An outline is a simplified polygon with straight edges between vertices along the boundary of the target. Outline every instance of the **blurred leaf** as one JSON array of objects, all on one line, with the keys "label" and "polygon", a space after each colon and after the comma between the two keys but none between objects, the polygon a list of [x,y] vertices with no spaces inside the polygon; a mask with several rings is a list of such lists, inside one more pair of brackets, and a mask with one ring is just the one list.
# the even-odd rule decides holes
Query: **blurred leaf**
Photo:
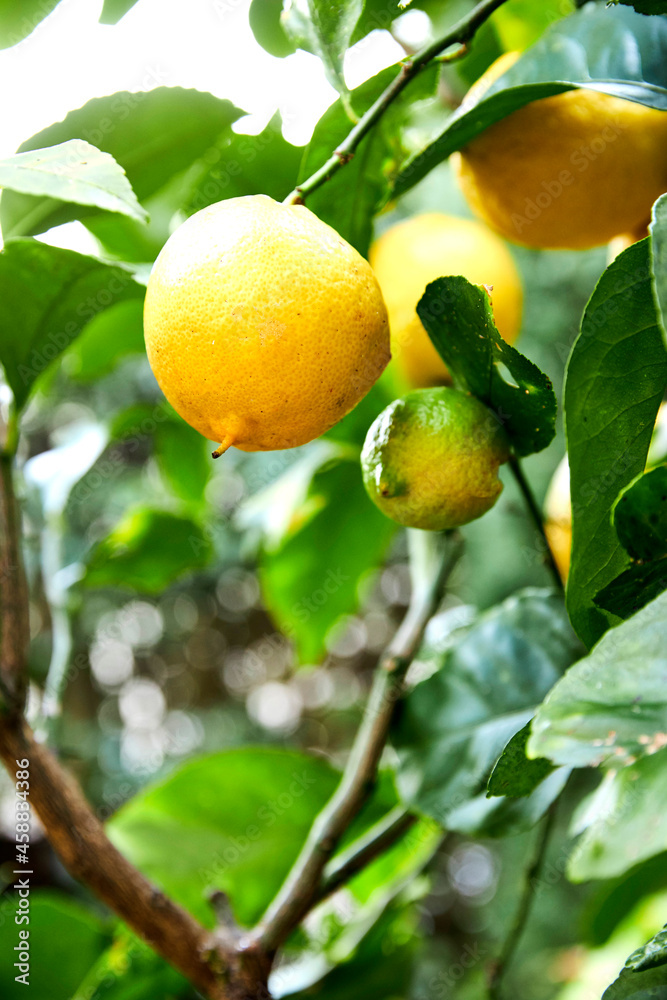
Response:
[{"label": "blurred leaf", "polygon": [[667,559],[661,559],[644,564],[633,564],[593,597],[594,605],[622,619],[627,619],[667,589]]},{"label": "blurred leaf", "polygon": [[137,0],[104,0],[103,8],[100,17],[100,23],[105,24],[115,24],[136,4]]},{"label": "blurred leaf", "polygon": [[[483,286],[474,285],[462,276],[440,277],[429,284],[417,306],[417,312],[433,343],[460,387],[476,396],[492,410],[506,432],[515,451],[520,455],[527,455],[545,448],[554,437],[557,405],[551,382],[535,365],[503,340],[495,326],[490,298]],[[503,368],[509,372],[511,382],[502,375]]]},{"label": "blurred leaf", "polygon": [[43,19],[48,16],[57,5],[60,0],[23,0],[19,3],[14,0],[0,0],[0,49],[5,49],[17,44],[34,30]]},{"label": "blurred leaf", "polygon": [[190,999],[194,996],[192,985],[164,960],[126,928],[122,928],[109,948],[101,956],[79,985],[71,1000],[164,1000],[179,997]]},{"label": "blurred leaf", "polygon": [[179,516],[163,511],[143,507],[129,512],[108,535],[94,546],[88,556],[84,583],[91,588],[113,586],[133,589],[145,593],[159,593],[183,574],[206,566],[212,555],[212,546],[201,525],[189,518]]},{"label": "blurred leaf", "polygon": [[205,489],[212,473],[212,461],[210,457],[210,446],[205,438],[174,414],[174,419],[157,424],[154,437],[156,457],[160,471],[174,493],[185,501],[201,503],[205,500]]},{"label": "blurred leaf", "polygon": [[263,507],[267,513],[264,530],[265,539],[259,561],[259,574],[265,603],[278,626],[296,646],[299,662],[307,664],[319,661],[325,654],[325,636],[340,617],[355,612],[359,603],[358,588],[363,575],[380,565],[396,528],[395,524],[383,516],[369,500],[364,489],[357,450],[346,452],[323,440],[317,453],[312,453],[259,496],[255,497],[241,515],[244,524],[258,523],[259,512]]},{"label": "blurred leaf", "polygon": [[[86,972],[107,946],[109,937],[106,927],[99,918],[79,903],[62,893],[32,888],[30,899],[29,923],[16,924],[14,920],[15,903],[7,898],[3,919],[0,925],[0,980],[3,1000],[18,1000],[27,996],[32,1000],[69,1000]],[[19,934],[21,930],[29,932],[29,976],[26,982],[16,981],[23,971],[13,965],[20,960],[15,947],[20,943]]]},{"label": "blurred leaf", "polygon": [[667,888],[667,855],[663,853],[642,862],[615,879],[601,882],[584,909],[582,920],[586,942],[593,946],[605,944],[622,921],[636,908],[638,900]]},{"label": "blurred leaf", "polygon": [[183,206],[185,212],[190,214],[219,201],[228,198],[261,193],[282,201],[295,186],[303,149],[290,144],[283,138],[280,115],[276,114],[260,135],[233,134],[227,142],[209,153],[207,165],[199,175]]},{"label": "blurred leaf", "polygon": [[638,476],[622,491],[613,508],[612,517],[620,542],[633,559],[647,561],[667,556],[667,466],[663,465],[652,469]]},{"label": "blurred leaf", "polygon": [[610,511],[621,490],[644,469],[656,417],[667,381],[667,356],[657,318],[651,289],[648,240],[641,240],[619,255],[603,274],[584,312],[580,335],[573,346],[567,366],[564,396],[565,424],[569,458],[573,524],[572,553],[567,589],[567,604],[572,623],[585,644],[590,648],[615,619],[594,605],[594,596],[628,566],[628,559],[619,542],[611,522]]},{"label": "blurred leaf", "polygon": [[568,877],[576,882],[592,879],[605,879],[621,875],[640,861],[667,850],[667,814],[664,808],[664,790],[667,779],[667,753],[664,749],[617,771],[609,771],[587,805],[586,813],[588,824],[583,834],[576,844],[568,862]]},{"label": "blurred leaf", "polygon": [[0,256],[0,357],[18,409],[24,406],[39,375],[51,365],[81,332],[88,321],[116,302],[134,298],[143,299],[144,291],[125,270],[107,265],[98,259],[30,240],[15,240],[5,244]]},{"label": "blurred leaf", "polygon": [[512,0],[511,4],[502,6],[493,16],[493,24],[505,51],[522,50],[535,43],[540,36],[556,21],[573,13],[577,7],[572,0],[542,0],[538,5],[531,0]]},{"label": "blurred leaf", "polygon": [[652,220],[649,227],[651,236],[650,243],[652,280],[653,292],[656,304],[658,316],[667,347],[667,195],[663,195],[656,201],[652,211]]},{"label": "blurred leaf", "polygon": [[283,6],[282,0],[252,0],[249,10],[249,23],[257,42],[268,52],[275,57],[282,58],[296,51],[296,45],[287,35],[282,24],[281,17]]},{"label": "blurred leaf", "polygon": [[138,202],[123,170],[113,157],[81,139],[72,139],[57,145],[18,154],[0,161],[0,187],[18,192],[87,205],[130,216],[145,222],[147,214]]},{"label": "blurred leaf", "polygon": [[537,43],[488,88],[481,99],[473,105],[465,102],[449,119],[443,132],[427,147],[403,165],[393,184],[392,197],[397,197],[414,186],[434,167],[466,144],[487,127],[528,103],[582,86],[667,111],[667,23],[661,18],[647,18],[623,7],[607,9],[601,4],[587,3],[582,9],[552,25]]},{"label": "blurred leaf", "polygon": [[667,744],[667,688],[665,684],[665,672],[667,668],[667,594],[662,594],[631,618],[606,633],[588,656],[578,661],[553,688],[537,712],[528,745],[529,755],[548,757],[556,763],[578,767],[605,764],[621,767]]},{"label": "blurred leaf", "polygon": [[603,994],[602,1000],[667,1000],[667,970],[660,968],[639,972],[624,969],[618,978]]},{"label": "blurred leaf", "polygon": [[[229,102],[207,93],[179,88],[158,87],[136,93],[122,92],[88,101],[83,107],[68,114],[64,120],[39,132],[19,147],[19,152],[50,146],[71,139],[81,138],[112,155],[125,170],[127,178],[140,201],[144,201],[205,153],[242,113]],[[12,192],[4,192],[0,204],[0,219],[4,236],[33,235],[65,222],[88,217],[94,210]]]},{"label": "blurred leaf", "polygon": [[530,759],[526,757],[526,746],[530,732],[530,722],[524,728],[514,735],[505,747],[492,772],[487,787],[487,797],[500,796],[522,797],[530,794],[554,769],[554,765],[546,758]]},{"label": "blurred leaf", "polygon": [[[373,218],[386,197],[389,189],[388,175],[396,158],[403,159],[401,136],[415,102],[433,96],[437,85],[437,67],[431,66],[410,83],[357,148],[353,159],[324,185],[308,196],[308,207],[366,257],[371,240]],[[350,131],[351,123],[340,99],[326,111],[319,121],[304,154],[299,175],[299,183],[303,182],[324,164]],[[363,114],[397,74],[397,67],[390,67],[352,91],[351,102],[358,116]]]},{"label": "blurred leaf", "polygon": [[327,78],[333,87],[342,95],[348,94],[343,72],[343,59],[363,7],[363,0],[291,0],[284,13],[281,22],[287,35],[298,46],[316,54],[322,60]]},{"label": "blurred leaf", "polygon": [[395,394],[388,380],[381,377],[357,405],[340,421],[327,431],[325,436],[327,440],[356,445],[361,448],[365,440],[369,427],[386,406],[395,398]]},{"label": "blurred leaf", "polygon": [[627,6],[632,6],[638,12],[642,14],[649,15],[667,14],[667,4],[666,0],[612,0],[612,2],[619,2]]},{"label": "blurred leaf", "polygon": [[656,934],[651,940],[630,955],[626,961],[626,966],[636,971],[640,971],[658,966],[667,964],[667,924],[663,929]]},{"label": "blurred leaf", "polygon": [[130,354],[145,352],[143,329],[143,300],[137,299],[117,303],[93,318],[84,328],[83,332],[67,351],[63,358],[63,366],[70,377],[84,383],[95,381],[112,371],[121,359]]},{"label": "blurred leaf", "polygon": [[[120,809],[106,827],[113,842],[142,872],[210,927],[214,914],[205,897],[208,890],[218,888],[229,894],[237,919],[246,927],[258,919],[277,891],[300,850],[313,821],[335,789],[341,776],[323,759],[275,748],[243,748],[190,760],[159,783],[145,790]],[[395,792],[385,780],[348,832],[347,841],[353,840],[396,804]]]},{"label": "blurred leaf", "polygon": [[549,775],[526,796],[521,798],[503,797],[489,797],[481,793],[451,810],[447,817],[447,828],[474,837],[502,838],[522,833],[537,824],[564,789],[571,772],[566,768],[558,768]]},{"label": "blurred leaf", "polygon": [[[527,724],[535,708],[579,650],[560,599],[548,591],[526,590],[485,613],[441,655],[436,656],[437,672],[410,691],[402,704],[392,740],[399,754],[398,787],[404,802],[431,816],[451,830],[455,828],[457,812],[466,832],[473,832],[473,818],[487,832],[501,833],[505,829],[531,826],[549,805],[539,788],[528,798],[513,800],[487,800],[483,792],[491,769],[509,739]],[[558,795],[564,775],[558,774],[546,789]],[[539,815],[535,815],[535,802],[540,803]]]}]

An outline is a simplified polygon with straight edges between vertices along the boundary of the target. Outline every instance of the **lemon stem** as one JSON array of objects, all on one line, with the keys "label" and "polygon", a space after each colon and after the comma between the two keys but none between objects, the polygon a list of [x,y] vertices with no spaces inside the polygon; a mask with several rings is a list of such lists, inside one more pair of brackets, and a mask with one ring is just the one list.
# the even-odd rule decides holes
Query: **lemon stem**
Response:
[{"label": "lemon stem", "polygon": [[212,453],[212,458],[216,459],[222,456],[231,446],[233,442],[232,436],[226,436],[221,443]]},{"label": "lemon stem", "polygon": [[398,74],[357,123],[327,161],[314,173],[286,197],[284,204],[303,204],[306,197],[327,181],[352,158],[360,142],[379,120],[393,102],[411,81],[431,62],[452,46],[459,46],[445,61],[450,61],[463,55],[477,31],[506,0],[482,0],[470,13],[460,20],[444,35],[403,61]]},{"label": "lemon stem", "polygon": [[526,505],[543,543],[545,562],[553,578],[557,591],[563,594],[564,588],[562,579],[545,531],[542,515],[519,460],[513,452],[509,457],[508,464],[523,495]]}]

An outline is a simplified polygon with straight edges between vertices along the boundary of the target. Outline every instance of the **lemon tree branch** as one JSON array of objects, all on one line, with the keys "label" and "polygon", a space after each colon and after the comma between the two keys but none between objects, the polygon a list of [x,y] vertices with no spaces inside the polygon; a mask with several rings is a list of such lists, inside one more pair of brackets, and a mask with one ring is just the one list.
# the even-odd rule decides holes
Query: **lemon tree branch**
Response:
[{"label": "lemon tree branch", "polygon": [[[324,871],[343,834],[366,800],[375,783],[380,759],[387,740],[395,705],[402,693],[406,672],[421,643],[425,627],[440,602],[446,582],[461,553],[461,543],[459,537],[447,532],[442,538],[442,550],[435,566],[428,567],[429,577],[415,575],[413,595],[408,611],[392,642],[379,660],[363,720],[354,742],[340,783],[332,798],[315,820],[303,849],[274,900],[258,925],[250,935],[250,940],[271,956],[321,897]],[[419,546],[430,532],[412,532],[412,537]]]},{"label": "lemon tree branch", "polygon": [[402,62],[400,70],[392,82],[365,113],[325,164],[292,192],[285,200],[285,204],[299,204],[329,179],[343,166],[353,158],[356,149],[361,141],[380,119],[388,108],[404,89],[428,64],[454,45],[460,46],[451,56],[456,59],[464,54],[477,31],[506,0],[482,0],[470,13],[460,20],[444,35]]}]

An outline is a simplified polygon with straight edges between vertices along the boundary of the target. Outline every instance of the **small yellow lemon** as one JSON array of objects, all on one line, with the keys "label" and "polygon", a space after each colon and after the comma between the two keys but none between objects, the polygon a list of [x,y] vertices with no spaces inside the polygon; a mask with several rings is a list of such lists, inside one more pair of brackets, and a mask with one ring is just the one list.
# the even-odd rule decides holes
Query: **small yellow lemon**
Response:
[{"label": "small yellow lemon", "polygon": [[[474,213],[509,240],[534,248],[581,249],[606,243],[619,234],[633,232],[648,222],[653,202],[667,189],[667,113],[584,87],[532,102],[487,128],[451,158],[462,190]],[[505,53],[472,87],[465,103],[475,103],[495,79],[518,58],[519,53]]]},{"label": "small yellow lemon", "polygon": [[147,289],[144,322],[148,358],[161,389],[179,414],[204,436],[221,443],[216,455],[232,445],[247,452],[297,447],[321,435],[348,413],[370,389],[390,359],[388,320],[380,289],[370,266],[359,253],[305,207],[279,204],[263,194],[229,199],[197,212],[171,236],[155,262]]},{"label": "small yellow lemon", "polygon": [[364,483],[369,496],[386,515],[403,525],[430,530],[442,530],[458,527],[480,517],[494,505],[502,490],[498,474],[499,465],[507,460],[509,452],[507,439],[495,416],[477,399],[449,387],[440,387],[413,391],[391,403],[376,419],[368,431],[361,458]]},{"label": "small yellow lemon", "polygon": [[516,338],[520,328],[522,305],[522,290],[519,276],[511,254],[502,240],[480,223],[438,213],[428,213],[413,217],[388,229],[371,247],[370,260],[379,282],[388,309],[393,353],[398,368],[410,386],[421,387],[440,385],[450,380],[448,371],[417,316],[416,306],[428,283],[441,276],[462,275],[475,284],[483,284],[490,288],[494,315],[500,334],[511,344]]}]

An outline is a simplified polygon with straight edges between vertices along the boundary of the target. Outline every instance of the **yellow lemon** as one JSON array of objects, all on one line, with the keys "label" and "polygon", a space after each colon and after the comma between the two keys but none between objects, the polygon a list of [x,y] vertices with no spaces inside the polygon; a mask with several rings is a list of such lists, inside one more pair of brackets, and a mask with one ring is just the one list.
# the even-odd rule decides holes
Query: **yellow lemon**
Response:
[{"label": "yellow lemon", "polygon": [[206,437],[221,443],[216,455],[232,445],[247,452],[289,448],[303,444],[324,433],[354,407],[376,381],[390,358],[387,313],[378,284],[368,263],[332,229],[303,206],[281,205],[265,195],[233,198],[211,206],[192,216],[171,236],[156,261],[148,284],[144,317],[146,347],[151,367],[165,396],[184,419]]},{"label": "yellow lemon", "polygon": [[406,526],[432,530],[442,530],[458,527],[480,517],[494,505],[502,490],[498,474],[499,465],[507,460],[509,453],[507,439],[495,416],[478,399],[448,387],[414,390],[391,403],[371,425],[363,447],[361,461],[365,487],[372,500],[387,516]]},{"label": "yellow lemon", "polygon": [[448,371],[417,316],[416,306],[428,283],[441,276],[462,275],[475,284],[485,284],[490,290],[495,320],[501,335],[510,343],[516,339],[520,328],[522,305],[522,290],[519,276],[510,252],[502,240],[480,223],[438,213],[429,213],[413,217],[388,229],[371,247],[370,260],[379,282],[388,309],[392,342],[392,354],[401,373],[410,386],[423,387],[438,385],[450,381]]},{"label": "yellow lemon", "polygon": [[[509,240],[532,247],[581,249],[603,244],[620,234],[634,232],[649,221],[652,203],[667,189],[667,113],[596,91],[582,88],[532,102],[487,128],[451,159],[463,192],[474,213]],[[495,79],[518,58],[519,53],[505,53],[473,86],[465,102],[475,103]]]}]

